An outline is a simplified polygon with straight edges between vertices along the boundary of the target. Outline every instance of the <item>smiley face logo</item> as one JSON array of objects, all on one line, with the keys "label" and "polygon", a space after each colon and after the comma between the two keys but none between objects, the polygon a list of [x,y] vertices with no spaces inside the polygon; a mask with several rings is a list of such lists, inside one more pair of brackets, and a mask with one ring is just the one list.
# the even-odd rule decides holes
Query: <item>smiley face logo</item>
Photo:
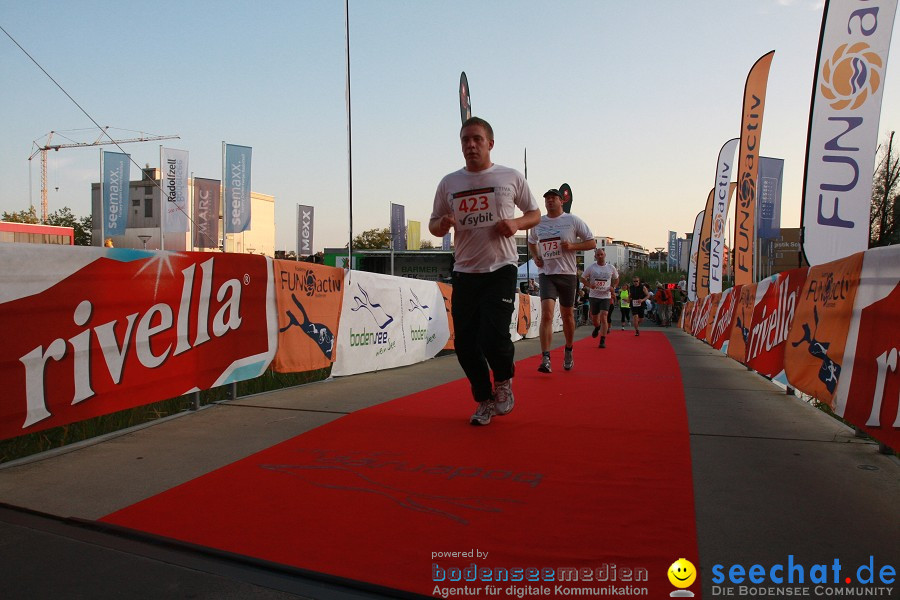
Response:
[{"label": "smiley face logo", "polygon": [[692,585],[696,578],[697,573],[693,564],[685,558],[680,558],[669,567],[667,574],[670,583],[677,588],[686,588]]}]

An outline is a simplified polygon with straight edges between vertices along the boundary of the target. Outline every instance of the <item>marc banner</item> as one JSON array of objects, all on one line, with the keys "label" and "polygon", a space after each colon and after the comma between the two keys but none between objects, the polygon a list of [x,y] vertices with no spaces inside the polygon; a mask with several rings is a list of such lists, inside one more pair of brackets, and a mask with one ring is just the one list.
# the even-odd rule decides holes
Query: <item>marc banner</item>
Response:
[{"label": "marc banner", "polygon": [[217,180],[194,178],[193,183],[193,243],[194,247],[205,249],[218,249],[220,245],[220,233],[219,229],[221,182]]}]

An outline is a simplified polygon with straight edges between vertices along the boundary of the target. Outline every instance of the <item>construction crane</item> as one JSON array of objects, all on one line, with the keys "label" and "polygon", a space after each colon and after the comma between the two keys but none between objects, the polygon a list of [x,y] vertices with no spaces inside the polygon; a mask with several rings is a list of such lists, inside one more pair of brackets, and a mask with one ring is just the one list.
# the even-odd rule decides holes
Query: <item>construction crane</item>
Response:
[{"label": "construction crane", "polygon": [[96,140],[90,142],[58,144],[51,144],[52,137],[56,132],[52,131],[47,134],[45,143],[41,146],[36,139],[33,143],[36,148],[29,158],[29,162],[40,153],[41,160],[41,222],[46,222],[48,215],[47,190],[47,155],[50,150],[57,151],[64,148],[84,147],[141,142],[155,141],[169,139],[180,139],[179,135],[171,135],[159,136],[142,134],[138,137],[129,139],[113,140],[108,133],[109,126],[105,126]]}]

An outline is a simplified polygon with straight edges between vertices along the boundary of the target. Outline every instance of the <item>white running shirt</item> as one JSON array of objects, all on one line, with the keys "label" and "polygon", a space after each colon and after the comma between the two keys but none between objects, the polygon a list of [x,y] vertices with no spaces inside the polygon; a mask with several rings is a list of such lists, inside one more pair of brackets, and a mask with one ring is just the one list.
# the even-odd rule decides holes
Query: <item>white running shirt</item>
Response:
[{"label": "white running shirt", "polygon": [[612,289],[611,284],[613,280],[618,278],[618,273],[616,268],[612,265],[608,263],[602,266],[595,262],[585,269],[583,273],[583,278],[588,281],[589,293],[589,297],[593,298],[602,299],[611,298]]},{"label": "white running shirt", "polygon": [[539,269],[541,273],[548,275],[561,274],[577,275],[576,251],[562,251],[560,242],[567,241],[574,243],[580,240],[584,241],[593,239],[593,234],[585,222],[578,217],[569,213],[564,213],[556,218],[543,215],[539,224],[528,232],[527,243],[536,245],[540,254],[544,261],[543,267]]}]

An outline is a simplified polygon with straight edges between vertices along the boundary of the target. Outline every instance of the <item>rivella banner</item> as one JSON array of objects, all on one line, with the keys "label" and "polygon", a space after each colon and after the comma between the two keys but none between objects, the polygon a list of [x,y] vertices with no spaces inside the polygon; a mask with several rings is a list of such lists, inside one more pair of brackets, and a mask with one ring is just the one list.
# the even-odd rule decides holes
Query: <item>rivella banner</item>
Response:
[{"label": "rivella banner", "polygon": [[102,187],[103,237],[125,235],[129,202],[130,179],[130,156],[126,154],[103,151],[101,159],[102,167],[101,189]]},{"label": "rivella banner", "polygon": [[831,0],[825,3],[811,103],[801,218],[803,251],[809,264],[813,266],[842,258],[868,248],[872,182],[885,74],[898,0],[872,0],[864,3],[850,0]]},{"label": "rivella banner", "polygon": [[251,228],[251,170],[252,148],[245,146],[228,144],[223,142],[223,179],[224,184],[223,205],[223,217],[225,233],[239,233]]},{"label": "rivella banner", "polygon": [[188,163],[188,151],[160,147],[161,156],[162,198],[162,209],[163,231],[169,232],[185,233],[189,231],[188,200],[188,182],[189,178]]},{"label": "rivella banner", "polygon": [[738,149],[737,172],[737,202],[735,210],[734,237],[734,280],[736,285],[753,283],[754,275],[754,246],[755,234],[758,160],[761,142],[768,76],[774,51],[760,57],[751,69],[746,80],[743,105],[740,145]]},{"label": "rivella banner", "polygon": [[446,344],[449,338],[449,327],[444,298],[436,282],[357,271],[348,271],[345,275],[340,327],[337,338],[337,356],[332,368],[332,376],[341,376],[374,371],[412,364],[434,357]]},{"label": "rivella banner", "polygon": [[723,273],[725,254],[725,231],[731,195],[734,187],[731,183],[736,149],[740,141],[738,137],[725,142],[720,150],[717,161],[715,184],[715,199],[711,224],[709,283],[709,292],[713,294],[722,292]]},{"label": "rivella banner", "polygon": [[265,256],[212,253],[178,253],[109,248],[76,247],[30,244],[0,244],[0,331],[17,331],[0,345],[0,373],[5,387],[0,403],[0,439],[30,433],[259,376],[266,370],[274,355],[277,342],[272,264]]}]

